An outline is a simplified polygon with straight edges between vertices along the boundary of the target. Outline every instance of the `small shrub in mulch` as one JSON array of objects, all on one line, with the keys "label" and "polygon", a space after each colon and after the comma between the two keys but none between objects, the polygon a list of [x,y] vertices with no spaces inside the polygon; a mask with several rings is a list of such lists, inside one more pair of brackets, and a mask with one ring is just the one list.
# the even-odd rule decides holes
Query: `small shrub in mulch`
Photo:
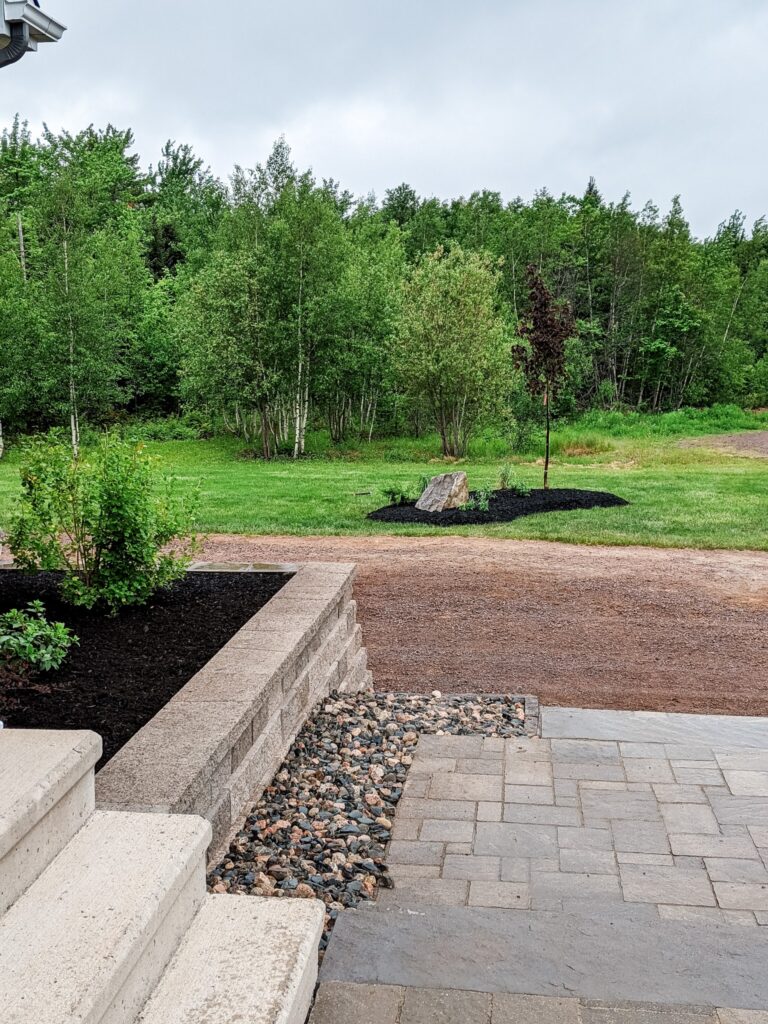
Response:
[{"label": "small shrub in mulch", "polygon": [[60,597],[61,572],[26,573],[5,569],[0,572],[0,613],[25,606],[32,600],[42,600],[48,618],[63,622],[79,639],[59,668],[23,678],[0,678],[0,721],[10,728],[89,729],[102,735],[105,762],[165,705],[262,606],[286,583],[290,575],[278,573],[190,573],[155,594],[146,605],[123,608],[117,614],[65,604]]},{"label": "small shrub in mulch", "polygon": [[601,507],[615,507],[629,505],[626,500],[609,492],[564,488],[534,489],[527,495],[522,495],[512,490],[495,490],[488,497],[488,508],[476,507],[486,502],[474,502],[475,507],[468,506],[436,513],[425,512],[416,508],[414,502],[386,506],[370,513],[367,518],[383,522],[423,524],[444,527],[462,525],[477,525],[512,521],[523,516],[559,511],[568,511]]}]

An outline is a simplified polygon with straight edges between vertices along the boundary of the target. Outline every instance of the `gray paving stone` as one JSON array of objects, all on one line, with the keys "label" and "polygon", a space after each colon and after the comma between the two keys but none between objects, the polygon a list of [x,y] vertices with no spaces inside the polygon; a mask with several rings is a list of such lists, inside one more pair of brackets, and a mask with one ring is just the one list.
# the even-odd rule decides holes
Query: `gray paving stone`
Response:
[{"label": "gray paving stone", "polygon": [[705,866],[704,859],[699,857],[685,856],[673,856],[673,866],[686,870],[701,871],[705,870]]},{"label": "gray paving stone", "polygon": [[713,753],[715,758],[722,769],[746,770],[768,772],[768,736],[767,734],[763,750],[735,750],[716,748]]},{"label": "gray paving stone", "polygon": [[473,881],[478,880],[496,880],[500,879],[501,858],[497,856],[459,856],[447,854],[443,863],[442,874],[443,878]]},{"label": "gray paving stone", "polygon": [[621,782],[626,781],[622,764],[617,764],[598,762],[553,762],[553,774],[555,779],[570,779],[594,781],[610,781]]},{"label": "gray paving stone", "polygon": [[483,737],[482,753],[482,757],[503,760],[504,755],[507,743],[505,739],[498,737]]},{"label": "gray paving stone", "polygon": [[641,1004],[599,1005],[593,1003],[586,1005],[582,1004],[580,1010],[581,1024],[715,1024],[714,1011],[695,1008],[691,1011],[684,1007],[661,1006],[657,1003],[646,1007]]},{"label": "gray paving stone", "polygon": [[405,840],[414,840],[418,839],[419,832],[421,825],[421,819],[417,818],[408,818],[397,815],[394,820],[391,835],[392,839]]},{"label": "gray paving stone", "polygon": [[748,826],[749,833],[756,846],[761,847],[768,847],[768,827],[756,826]]},{"label": "gray paving stone", "polygon": [[718,767],[694,767],[683,765],[676,765],[672,762],[672,770],[678,784],[685,785],[725,786],[725,781]]},{"label": "gray paving stone", "polygon": [[409,878],[397,883],[394,889],[380,890],[377,903],[379,907],[397,906],[409,906],[413,904],[423,904],[430,907],[459,906],[466,904],[469,885],[468,881],[439,878]]},{"label": "gray paving stone", "polygon": [[768,771],[736,770],[727,769],[723,771],[726,783],[732,794],[739,796],[768,796]]},{"label": "gray paving stone", "polygon": [[567,739],[554,739],[551,744],[551,753],[553,762],[562,761],[568,762],[603,763],[609,763],[620,764],[621,760],[618,743],[611,741],[602,741]]},{"label": "gray paving stone", "polygon": [[661,803],[678,803],[691,804],[696,803],[707,804],[708,800],[702,788],[694,785],[666,784],[653,784],[653,790],[657,800]]},{"label": "gray paving stone", "polygon": [[526,858],[520,857],[502,857],[500,877],[502,881],[527,882],[530,877],[530,865],[531,861]]},{"label": "gray paving stone", "polygon": [[628,782],[664,783],[671,784],[675,782],[668,760],[636,758],[625,760],[624,768]]},{"label": "gray paving stone", "polygon": [[472,843],[470,842],[461,843],[457,842],[446,843],[445,850],[445,854],[458,855],[472,855]]},{"label": "gray paving stone", "polygon": [[503,805],[501,801],[496,802],[480,801],[477,806],[477,821],[483,821],[500,822],[502,818]]},{"label": "gray paving stone", "polygon": [[418,878],[439,878],[441,871],[440,865],[404,864],[398,864],[388,863],[388,872],[395,881],[406,880]]},{"label": "gray paving stone", "polygon": [[676,865],[671,854],[660,854],[638,853],[618,852],[616,856],[619,864],[651,865],[672,867]]},{"label": "gray paving stone", "polygon": [[730,1009],[719,1008],[715,1011],[720,1024],[768,1024],[768,1010]]},{"label": "gray paving stone", "polygon": [[404,786],[404,796],[411,798],[424,798],[427,796],[431,775],[422,776],[420,777],[409,773]]},{"label": "gray paving stone", "polygon": [[713,885],[719,905],[724,909],[734,909],[760,911],[768,911],[768,883],[736,883],[714,882]]},{"label": "gray paving stone", "polygon": [[612,821],[611,826],[615,849],[622,852],[664,854],[670,852],[670,842],[664,825],[660,822],[646,822],[639,826],[630,821]]},{"label": "gray paving stone", "polygon": [[476,805],[475,801],[457,800],[437,800],[417,798],[409,796],[404,796],[397,806],[396,814],[398,818],[418,818],[445,819],[475,821]]},{"label": "gray paving stone", "polygon": [[504,822],[510,822],[549,825],[566,825],[577,826],[583,824],[578,809],[574,808],[553,806],[549,807],[521,804],[508,804],[504,804],[503,817]]},{"label": "gray paving stone", "polygon": [[757,860],[728,858],[705,858],[705,866],[712,881],[741,883],[746,882],[768,883],[768,872],[763,864]]},{"label": "gray paving stone", "polygon": [[661,930],[655,908],[603,905],[594,900],[582,913],[575,908],[565,916],[533,910],[512,914],[508,911],[470,907],[429,907],[422,904],[396,910],[379,909],[340,915],[321,969],[321,981],[375,982],[408,986],[465,989],[481,984],[486,991],[552,996],[579,995],[586,999],[607,1001],[646,1000],[651,991],[658,1003],[761,1008],[768,1005],[768,929],[746,928],[711,922],[665,921]]},{"label": "gray paving stone", "polygon": [[[498,993],[493,996],[491,1024],[580,1024],[579,1001],[574,998],[563,998],[517,994],[513,995]],[[727,1021],[722,1024],[761,1024],[761,1022],[737,1021]]]},{"label": "gray paving stone", "polygon": [[594,896],[622,898],[618,880],[615,876],[604,874],[572,873],[562,872],[545,872],[532,870],[530,884],[531,897],[537,903],[552,899],[559,900],[567,898],[590,898]]},{"label": "gray paving stone", "polygon": [[419,835],[420,841],[447,843],[471,843],[474,837],[474,823],[470,821],[457,821],[453,819],[424,819]]},{"label": "gray paving stone", "polygon": [[709,806],[698,804],[661,804],[661,811],[668,833],[687,834],[704,834],[719,835],[718,821]]},{"label": "gray paving stone", "polygon": [[757,927],[757,922],[755,912],[751,911],[745,911],[725,909],[721,911],[724,921],[730,924],[738,924],[744,926]]},{"label": "gray paving stone", "polygon": [[629,902],[665,904],[677,904],[689,906],[716,906],[711,884],[705,872],[684,871],[676,867],[671,868],[659,866],[621,864],[619,870],[624,899]]},{"label": "gray paving stone", "polygon": [[618,874],[615,854],[611,851],[603,850],[596,850],[560,849],[560,869],[564,872],[591,873],[596,874]]},{"label": "gray paving stone", "polygon": [[504,803],[521,803],[539,805],[554,805],[554,789],[546,786],[522,785],[508,785],[504,786]]},{"label": "gray paving stone", "polygon": [[608,818],[612,821],[623,820],[634,822],[658,821],[660,816],[658,803],[652,795],[644,793],[600,792],[582,790],[582,808],[585,818],[589,816]]},{"label": "gray paving stone", "polygon": [[766,747],[766,719],[757,717],[688,714],[651,712],[601,711],[588,709],[541,707],[541,735],[547,738],[568,738],[639,742],[653,742],[723,748]]},{"label": "gray paving stone", "polygon": [[620,753],[623,758],[660,759],[667,759],[664,744],[649,743],[621,742],[619,745]]},{"label": "gray paving stone", "polygon": [[391,986],[367,984],[353,984],[341,982],[327,982],[319,986],[312,1012],[309,1019],[309,1024],[359,1024],[363,1021],[367,1024],[397,1024],[405,990],[398,986]]},{"label": "gray paving stone", "polygon": [[444,772],[451,773],[456,771],[457,760],[452,758],[424,755],[419,754],[418,747],[409,774],[409,778],[420,775],[431,775],[438,772]]},{"label": "gray paving stone", "polygon": [[[460,1024],[488,1024],[491,1012],[491,995],[483,992],[432,989],[420,989],[408,988],[405,993],[400,1018],[400,1024]],[[359,1018],[357,1024],[364,1024],[364,1018]]]},{"label": "gray paving stone", "polygon": [[470,881],[468,906],[480,907],[527,910],[530,905],[531,897],[529,885],[525,883],[498,881],[481,881]]},{"label": "gray paving stone", "polygon": [[517,761],[513,759],[509,759],[506,764],[505,771],[505,781],[511,784],[537,786],[551,786],[553,779],[552,765],[548,762]]},{"label": "gray paving stone", "polygon": [[558,827],[557,833],[558,843],[561,849],[580,849],[613,850],[613,838],[610,829],[571,827]]},{"label": "gray paving stone", "polygon": [[429,792],[429,799],[463,801],[493,801],[502,799],[503,784],[501,776],[460,774],[453,773],[444,775],[436,775],[432,776]]},{"label": "gray paving stone", "polygon": [[386,861],[390,864],[406,864],[437,865],[441,864],[443,855],[443,844],[438,842],[430,842],[394,840],[389,845]]},{"label": "gray paving stone", "polygon": [[419,738],[417,749],[417,755],[426,755],[439,757],[462,758],[480,758],[483,754],[483,737],[478,735],[468,736],[461,736],[447,735],[439,736],[422,734]]},{"label": "gray paving stone", "polygon": [[714,749],[710,746],[679,743],[664,744],[665,751],[667,759],[701,761],[711,761],[715,760]]},{"label": "gray paving stone", "polygon": [[724,923],[723,913],[719,908],[713,907],[673,905],[659,905],[658,910],[661,920],[673,920],[680,921]]},{"label": "gray paving stone", "polygon": [[687,856],[758,859],[759,855],[755,846],[748,838],[717,836],[698,834],[670,834],[669,841],[673,854]]},{"label": "gray paving stone", "polygon": [[503,763],[501,759],[479,758],[473,759],[458,759],[456,762],[456,772],[463,774],[496,775],[503,775]]},{"label": "gray paving stone", "polygon": [[708,793],[709,800],[717,820],[722,824],[745,824],[749,826],[768,827],[768,798],[747,796],[736,796],[712,789]]},{"label": "gray paving stone", "polygon": [[556,830],[554,826],[519,823],[485,823],[479,822],[476,827],[474,846],[474,855],[486,855],[520,857],[557,857]]}]

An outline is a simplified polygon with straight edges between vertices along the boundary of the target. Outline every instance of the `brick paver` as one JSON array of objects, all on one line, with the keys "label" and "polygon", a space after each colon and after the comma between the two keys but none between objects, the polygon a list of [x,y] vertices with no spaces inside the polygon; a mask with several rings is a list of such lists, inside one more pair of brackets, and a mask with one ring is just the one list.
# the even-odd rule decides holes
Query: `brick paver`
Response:
[{"label": "brick paver", "polygon": [[421,738],[398,811],[388,860],[396,889],[382,893],[382,902],[412,901],[509,909],[558,909],[566,901],[615,901],[656,906],[661,919],[695,919],[764,926],[768,924],[768,750],[717,748],[703,744],[530,737],[499,741],[479,737],[433,736]]}]

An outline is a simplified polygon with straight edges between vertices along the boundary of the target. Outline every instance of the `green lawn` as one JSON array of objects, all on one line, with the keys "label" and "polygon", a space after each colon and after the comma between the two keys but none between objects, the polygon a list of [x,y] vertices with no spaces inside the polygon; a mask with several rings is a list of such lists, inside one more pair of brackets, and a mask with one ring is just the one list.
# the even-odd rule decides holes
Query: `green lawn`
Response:
[{"label": "green lawn", "polygon": [[[615,492],[631,503],[626,507],[534,515],[506,524],[455,528],[449,532],[464,535],[555,540],[591,544],[638,544],[674,547],[768,549],[768,461],[678,447],[675,437],[644,436],[612,437],[591,428],[588,434],[571,428],[561,433],[551,475],[551,486],[591,488]],[[444,472],[452,467],[428,454],[436,450],[434,441],[380,443],[350,448],[334,457],[315,457],[296,463],[285,459],[271,463],[239,459],[240,442],[222,440],[149,442],[147,446],[186,488],[201,482],[202,496],[200,526],[203,531],[260,534],[380,534],[421,535],[448,532],[439,528],[382,524],[366,520],[366,513],[386,503],[381,489],[392,484],[414,491],[421,476]],[[499,455],[499,445],[479,439],[470,458],[457,464],[468,472],[471,488],[495,487],[502,462],[514,461],[519,478],[534,486],[540,486],[541,468],[534,457],[509,459]],[[0,465],[0,526],[7,516],[19,477],[13,451]],[[580,437],[594,451],[571,456],[561,453],[579,447]]]}]

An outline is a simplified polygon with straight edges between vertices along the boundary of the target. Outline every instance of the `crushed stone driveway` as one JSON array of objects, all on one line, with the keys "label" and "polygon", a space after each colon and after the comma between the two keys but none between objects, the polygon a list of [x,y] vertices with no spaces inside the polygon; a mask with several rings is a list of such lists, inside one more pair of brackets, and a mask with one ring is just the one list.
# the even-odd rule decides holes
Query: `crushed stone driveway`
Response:
[{"label": "crushed stone driveway", "polygon": [[759,552],[583,546],[558,543],[458,537],[252,537],[212,535],[205,542],[204,557],[218,561],[353,561],[359,564],[355,592],[376,689],[458,692],[532,692],[544,703],[585,707],[755,715],[768,715],[768,553]]}]

